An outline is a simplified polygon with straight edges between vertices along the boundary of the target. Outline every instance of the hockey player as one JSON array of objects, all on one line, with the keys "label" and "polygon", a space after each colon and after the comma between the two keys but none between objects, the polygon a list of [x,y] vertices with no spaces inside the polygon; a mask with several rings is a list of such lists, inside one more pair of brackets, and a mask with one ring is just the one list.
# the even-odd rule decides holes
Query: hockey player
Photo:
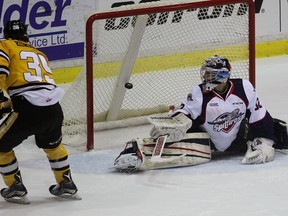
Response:
[{"label": "hockey player", "polygon": [[[273,119],[260,101],[252,84],[248,80],[230,78],[231,66],[227,58],[218,56],[214,56],[205,60],[200,70],[202,81],[200,85],[193,87],[191,91],[183,101],[179,109],[175,110],[170,117],[150,117],[150,122],[154,125],[150,133],[151,138],[145,139],[136,139],[129,143],[133,146],[125,149],[115,160],[115,168],[121,170],[141,170],[179,166],[183,166],[194,165],[210,161],[211,157],[211,149],[214,151],[241,153],[246,154],[242,160],[242,164],[255,164],[268,162],[274,160],[274,156],[275,148],[284,151],[288,150],[286,123],[280,120]],[[210,141],[209,148],[207,148],[207,144],[203,143],[203,139],[199,139],[199,134],[205,139]],[[158,144],[164,142],[167,137],[167,141],[165,145]],[[206,133],[210,135],[205,138]]]},{"label": "hockey player", "polygon": [[71,173],[68,161],[68,154],[66,149],[61,143],[62,136],[61,131],[63,118],[63,114],[59,101],[63,95],[63,90],[55,85],[53,78],[52,72],[48,64],[48,60],[45,54],[33,47],[29,42],[27,32],[27,26],[23,24],[20,20],[13,20],[6,23],[4,30],[4,36],[5,40],[0,41],[0,89],[1,115],[8,111],[0,127],[0,172],[7,187],[1,190],[1,196],[8,201],[22,203],[29,203],[27,196],[27,191],[23,183],[15,154],[13,149],[20,144],[31,135],[35,135],[36,145],[46,153],[57,183],[49,188],[50,193],[56,196],[62,196],[79,199],[76,186],[72,180]]}]

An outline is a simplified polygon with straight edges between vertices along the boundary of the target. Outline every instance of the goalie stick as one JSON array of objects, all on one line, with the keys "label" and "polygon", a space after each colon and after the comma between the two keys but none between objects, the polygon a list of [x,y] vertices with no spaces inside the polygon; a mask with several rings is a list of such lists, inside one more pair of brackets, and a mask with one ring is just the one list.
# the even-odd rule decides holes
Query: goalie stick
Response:
[{"label": "goalie stick", "polygon": [[152,162],[157,162],[161,161],[161,157],[168,135],[164,135],[159,137],[158,137],[152,154],[151,161]]},{"label": "goalie stick", "polygon": [[[179,160],[179,158],[162,158],[161,156],[167,139],[168,135],[164,135],[157,138],[155,146],[150,160],[151,162],[158,163],[171,162],[175,160]],[[178,157],[182,157],[186,155],[184,154],[180,156]]]}]

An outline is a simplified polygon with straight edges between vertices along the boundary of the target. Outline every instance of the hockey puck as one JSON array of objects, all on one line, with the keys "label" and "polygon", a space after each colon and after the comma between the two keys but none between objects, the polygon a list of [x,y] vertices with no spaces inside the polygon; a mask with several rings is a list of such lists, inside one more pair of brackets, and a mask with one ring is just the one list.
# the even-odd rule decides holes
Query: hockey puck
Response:
[{"label": "hockey puck", "polygon": [[131,83],[125,83],[125,88],[130,89],[134,88],[133,87],[133,84]]}]

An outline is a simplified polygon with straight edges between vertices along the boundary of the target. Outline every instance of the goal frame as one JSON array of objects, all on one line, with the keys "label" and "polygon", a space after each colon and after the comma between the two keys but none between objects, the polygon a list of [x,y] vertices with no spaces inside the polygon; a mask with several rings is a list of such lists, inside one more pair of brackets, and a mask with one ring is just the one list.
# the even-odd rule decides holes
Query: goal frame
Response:
[{"label": "goal frame", "polygon": [[154,13],[169,12],[177,10],[194,9],[192,8],[206,7],[217,6],[226,4],[230,4],[247,3],[249,6],[248,14],[249,18],[249,36],[248,40],[249,54],[249,79],[251,83],[255,86],[255,66],[256,62],[255,57],[256,57],[255,52],[255,6],[253,0],[224,0],[210,1],[206,0],[201,2],[181,3],[172,5],[151,7],[149,8],[142,8],[127,10],[113,11],[96,13],[89,16],[86,22],[86,28],[85,26],[86,33],[85,37],[86,51],[86,86],[87,96],[86,100],[87,106],[87,142],[86,147],[88,151],[94,149],[94,135],[93,114],[94,116],[93,107],[93,44],[93,23],[97,20],[113,18],[117,18],[125,16],[134,16],[147,14]]}]

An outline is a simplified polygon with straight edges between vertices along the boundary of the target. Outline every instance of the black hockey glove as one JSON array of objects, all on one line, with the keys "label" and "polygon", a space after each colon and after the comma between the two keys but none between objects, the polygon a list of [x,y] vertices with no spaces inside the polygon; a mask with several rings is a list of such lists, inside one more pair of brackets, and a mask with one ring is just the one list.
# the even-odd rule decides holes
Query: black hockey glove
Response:
[{"label": "black hockey glove", "polygon": [[2,89],[0,89],[0,102],[4,102],[5,100],[4,91],[3,93]]},{"label": "black hockey glove", "polygon": [[11,112],[12,110],[12,104],[11,100],[4,96],[3,100],[0,104],[0,119],[2,119],[6,114]]}]

